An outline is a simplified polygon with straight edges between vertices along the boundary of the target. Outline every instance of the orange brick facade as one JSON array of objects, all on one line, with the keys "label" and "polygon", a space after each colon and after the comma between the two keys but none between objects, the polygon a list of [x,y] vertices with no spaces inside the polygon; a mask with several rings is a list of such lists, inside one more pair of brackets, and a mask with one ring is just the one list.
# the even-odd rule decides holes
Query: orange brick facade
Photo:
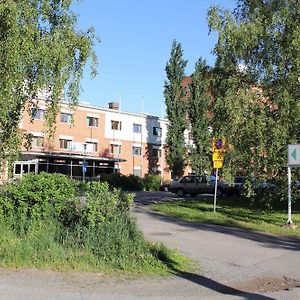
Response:
[{"label": "orange brick facade", "polygon": [[75,172],[74,165],[81,166],[84,160],[88,161],[88,168],[87,177],[97,175],[99,167],[104,172],[112,172],[119,171],[126,176],[132,174],[143,177],[145,174],[152,173],[160,174],[164,180],[171,179],[171,173],[165,162],[164,142],[167,129],[167,120],[152,115],[124,112],[116,109],[102,108],[81,103],[73,112],[69,110],[67,103],[61,103],[61,112],[57,115],[55,136],[51,142],[45,137],[45,122],[44,114],[47,107],[45,101],[39,100],[37,109],[32,111],[33,121],[25,109],[20,126],[25,132],[31,134],[31,148],[22,147],[22,160],[37,159],[48,164],[51,159],[54,170],[58,170],[59,164],[68,161],[69,165],[64,171],[78,177],[81,173],[79,169]]}]

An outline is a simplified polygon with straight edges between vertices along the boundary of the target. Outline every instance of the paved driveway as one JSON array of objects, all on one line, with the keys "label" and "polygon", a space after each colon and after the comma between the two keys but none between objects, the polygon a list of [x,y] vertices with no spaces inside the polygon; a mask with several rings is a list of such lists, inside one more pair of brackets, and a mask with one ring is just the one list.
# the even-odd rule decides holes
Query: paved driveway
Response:
[{"label": "paved driveway", "polygon": [[[185,221],[155,213],[146,206],[153,202],[174,201],[174,196],[169,193],[153,193],[139,192],[137,196],[137,221],[148,240],[160,241],[169,246],[177,249],[185,255],[199,261],[201,268],[197,274],[192,274],[185,279],[192,278],[205,288],[218,293],[225,290],[230,294],[230,288],[255,294],[266,295],[276,299],[300,299],[300,239],[284,237],[273,235],[247,231],[240,229]],[[245,299],[258,296],[259,295],[244,295]]]}]

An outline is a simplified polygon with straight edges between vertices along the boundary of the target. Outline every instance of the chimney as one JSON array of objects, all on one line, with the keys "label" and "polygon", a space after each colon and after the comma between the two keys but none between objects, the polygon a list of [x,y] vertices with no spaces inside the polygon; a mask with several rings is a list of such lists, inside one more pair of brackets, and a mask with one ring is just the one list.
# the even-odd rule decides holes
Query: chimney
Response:
[{"label": "chimney", "polygon": [[109,109],[111,109],[118,110],[119,108],[119,103],[117,102],[110,102],[108,103]]}]

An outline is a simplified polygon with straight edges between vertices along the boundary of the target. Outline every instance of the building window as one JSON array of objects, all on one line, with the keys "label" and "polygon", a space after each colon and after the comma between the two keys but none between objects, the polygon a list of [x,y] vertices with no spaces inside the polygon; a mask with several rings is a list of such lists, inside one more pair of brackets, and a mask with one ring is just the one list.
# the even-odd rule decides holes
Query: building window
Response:
[{"label": "building window", "polygon": [[88,149],[91,149],[92,152],[97,152],[98,150],[98,143],[94,142],[86,142],[86,143],[88,146],[89,144]]},{"label": "building window", "polygon": [[87,119],[87,123],[88,127],[98,127],[99,123],[98,125],[99,121],[98,123],[99,119],[96,117],[89,117],[88,115]]},{"label": "building window", "polygon": [[161,150],[159,149],[152,149],[152,157],[155,158],[160,158],[161,156]]},{"label": "building window", "polygon": [[123,122],[117,121],[112,120],[111,123],[111,129],[114,130],[122,130],[122,123]]},{"label": "building window", "polygon": [[44,120],[45,118],[45,110],[34,107],[34,108],[31,109],[31,114],[33,119],[36,120]]},{"label": "building window", "polygon": [[138,169],[134,168],[133,173],[134,177],[135,176],[141,177],[141,169]]},{"label": "building window", "polygon": [[140,156],[141,154],[141,147],[139,147],[133,146],[132,149],[132,155],[135,156]]},{"label": "building window", "polygon": [[61,113],[60,116],[60,121],[61,123],[65,123],[70,124],[72,120],[72,114],[68,113]]},{"label": "building window", "polygon": [[65,139],[61,139],[59,140],[60,142],[60,149],[68,149],[69,151],[72,141],[72,140]]},{"label": "building window", "polygon": [[133,132],[136,133],[141,133],[141,128],[142,130],[141,124],[137,124],[135,122],[133,125]]},{"label": "building window", "polygon": [[38,136],[32,136],[32,142],[31,144],[33,148],[42,148],[44,145],[44,137]]},{"label": "building window", "polygon": [[113,144],[111,144],[110,147],[110,152],[111,154],[115,154],[116,155],[121,154],[121,145]]},{"label": "building window", "polygon": [[153,135],[158,136],[162,135],[161,134],[161,128],[159,127],[153,127]]}]

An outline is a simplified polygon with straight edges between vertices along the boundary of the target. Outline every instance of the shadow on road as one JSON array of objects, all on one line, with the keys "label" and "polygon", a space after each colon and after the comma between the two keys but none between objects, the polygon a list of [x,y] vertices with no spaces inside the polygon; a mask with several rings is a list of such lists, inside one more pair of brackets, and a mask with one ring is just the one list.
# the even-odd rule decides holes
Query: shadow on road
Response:
[{"label": "shadow on road", "polygon": [[289,250],[300,251],[300,239],[298,238],[284,236],[280,236],[258,232],[246,230],[238,228],[221,226],[212,224],[198,222],[188,221],[173,217],[169,216],[153,211],[146,209],[141,206],[137,206],[136,210],[137,212],[142,211],[156,218],[165,222],[174,223],[178,224],[185,227],[208,231],[218,232],[219,233],[236,236],[240,238],[252,240],[256,242],[261,243],[266,247],[273,248],[277,248]]},{"label": "shadow on road", "polygon": [[231,287],[217,282],[204,276],[192,273],[179,271],[180,270],[174,270],[175,275],[180,277],[184,279],[195,283],[204,287],[225,295],[231,295],[244,297],[246,299],[255,299],[260,300],[275,299],[262,295],[261,295],[254,293],[245,292]]}]

